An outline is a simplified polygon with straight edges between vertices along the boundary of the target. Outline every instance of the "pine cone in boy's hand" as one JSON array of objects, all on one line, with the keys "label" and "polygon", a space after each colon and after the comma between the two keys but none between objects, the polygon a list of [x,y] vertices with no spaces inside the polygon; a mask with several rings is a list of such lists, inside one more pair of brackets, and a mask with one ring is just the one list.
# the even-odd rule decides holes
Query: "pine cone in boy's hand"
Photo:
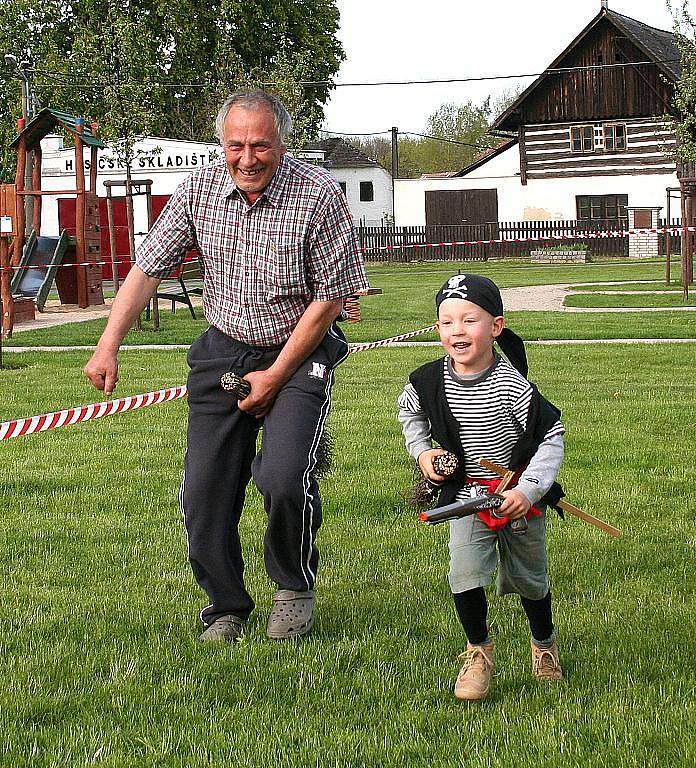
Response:
[{"label": "pine cone in boy's hand", "polygon": [[[413,487],[409,495],[409,499],[412,505],[419,509],[424,509],[432,505],[436,499],[441,489],[441,484],[424,477],[422,477]],[[456,456],[449,452],[433,456],[432,462],[433,468],[438,475],[445,477],[450,477],[456,472],[459,466],[459,462]]]},{"label": "pine cone in boy's hand", "polygon": [[450,452],[446,452],[446,453],[433,456],[432,463],[433,468],[438,475],[446,477],[452,476],[457,470],[459,466],[459,462],[457,456]]}]

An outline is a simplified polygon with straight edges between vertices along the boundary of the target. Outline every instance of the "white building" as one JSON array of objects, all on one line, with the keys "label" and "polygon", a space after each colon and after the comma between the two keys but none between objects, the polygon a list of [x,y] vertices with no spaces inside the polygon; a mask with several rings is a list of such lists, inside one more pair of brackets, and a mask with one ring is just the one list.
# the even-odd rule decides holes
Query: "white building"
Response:
[{"label": "white building", "polygon": [[387,170],[342,139],[334,137],[308,144],[306,150],[321,153],[319,164],[328,169],[338,181],[345,194],[356,224],[367,226],[383,226],[391,223],[393,217],[392,176]]},{"label": "white building", "polygon": [[394,180],[396,226],[478,224],[525,220],[576,220],[596,229],[608,225],[631,226],[632,209],[650,210],[654,227],[659,209],[665,215],[667,188],[679,187],[676,162],[670,155],[675,146],[675,134],[662,115],[672,112],[674,85],[680,76],[680,54],[673,34],[611,11],[604,0],[600,11],[570,44],[493,124],[491,134],[508,138],[500,146],[450,178]]},{"label": "white building", "polygon": [[[300,154],[302,158],[326,167],[335,177],[345,192],[356,224],[381,225],[392,213],[391,175],[381,167],[338,138],[310,145]],[[204,143],[145,136],[134,147],[136,157],[132,166],[132,177],[135,182],[148,179],[152,181],[153,209],[156,216],[178,184],[195,170],[222,157],[221,147],[216,143]],[[62,137],[50,134],[42,142],[42,189],[47,192],[75,188],[74,149],[64,147]],[[42,211],[42,235],[53,236],[70,223],[69,205],[59,202],[61,198],[74,199],[74,195],[44,196]],[[106,197],[105,181],[125,181],[125,167],[120,167],[111,149],[99,151],[96,193],[101,199]],[[147,228],[147,213],[145,197],[135,197],[134,202],[135,232],[145,232]],[[112,195],[123,199],[124,187],[113,187]],[[89,153],[86,153],[85,170],[89,177],[90,164]]]}]

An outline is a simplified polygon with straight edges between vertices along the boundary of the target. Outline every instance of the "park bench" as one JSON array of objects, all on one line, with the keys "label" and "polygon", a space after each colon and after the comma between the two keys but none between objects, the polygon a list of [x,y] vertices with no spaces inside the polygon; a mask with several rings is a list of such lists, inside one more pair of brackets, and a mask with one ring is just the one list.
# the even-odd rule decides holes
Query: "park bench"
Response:
[{"label": "park bench", "polygon": [[[191,299],[191,295],[202,296],[203,267],[200,258],[189,254],[187,259],[173,276],[176,282],[170,289],[161,290],[156,293],[156,299],[162,299],[171,301],[171,312],[175,312],[177,303],[186,304],[194,320],[197,318]],[[150,305],[148,305],[145,318],[150,319]]]}]

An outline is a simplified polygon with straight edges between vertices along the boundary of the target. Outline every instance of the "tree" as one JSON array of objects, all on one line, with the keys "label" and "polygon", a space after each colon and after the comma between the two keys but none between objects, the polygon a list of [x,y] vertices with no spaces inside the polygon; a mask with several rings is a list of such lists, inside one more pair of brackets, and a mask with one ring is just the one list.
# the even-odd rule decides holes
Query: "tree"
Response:
[{"label": "tree", "polygon": [[[219,104],[229,91],[249,83],[273,83],[292,103],[300,134],[318,127],[330,89],[330,83],[345,55],[336,36],[339,18],[335,0],[171,0],[129,0],[115,4],[112,0],[4,0],[0,23],[0,44],[5,52],[30,60],[34,67],[34,87],[40,102],[99,122],[107,134],[125,128],[177,138],[204,140],[213,139],[213,120]],[[14,134],[14,122],[19,113],[19,81],[0,61],[0,135],[4,148]],[[115,100],[137,106],[137,122],[120,120]],[[298,81],[319,81],[316,85],[300,86]],[[118,61],[110,59],[119,48]],[[116,38],[122,42],[114,48]]]},{"label": "tree", "polygon": [[667,0],[667,5],[674,18],[674,30],[681,57],[681,74],[675,89],[674,103],[679,117],[674,126],[677,137],[677,156],[683,162],[696,161],[696,24],[689,11],[688,0],[681,0],[681,6],[674,7],[671,1]]},{"label": "tree", "polygon": [[[489,129],[490,109],[490,98],[475,106],[471,101],[464,104],[445,103],[427,118],[425,136],[400,134],[398,147],[399,157],[399,175],[403,178],[416,178],[425,173],[437,173],[460,170],[477,158],[485,150],[496,143],[495,139],[487,135]],[[370,137],[350,137],[350,142],[386,168],[391,168],[391,143],[386,139]]]}]

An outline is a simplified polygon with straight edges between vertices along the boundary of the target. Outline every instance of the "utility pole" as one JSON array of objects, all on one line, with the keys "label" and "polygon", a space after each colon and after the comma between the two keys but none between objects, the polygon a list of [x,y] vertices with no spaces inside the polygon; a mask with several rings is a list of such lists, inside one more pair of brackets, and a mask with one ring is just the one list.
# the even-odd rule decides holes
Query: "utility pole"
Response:
[{"label": "utility pole", "polygon": [[395,179],[397,179],[399,175],[398,146],[398,127],[391,127],[391,164],[392,186],[392,218],[394,221],[395,213]]},{"label": "utility pole", "polygon": [[398,127],[391,127],[391,170],[392,178],[394,179],[398,178],[399,172],[398,149]]}]

